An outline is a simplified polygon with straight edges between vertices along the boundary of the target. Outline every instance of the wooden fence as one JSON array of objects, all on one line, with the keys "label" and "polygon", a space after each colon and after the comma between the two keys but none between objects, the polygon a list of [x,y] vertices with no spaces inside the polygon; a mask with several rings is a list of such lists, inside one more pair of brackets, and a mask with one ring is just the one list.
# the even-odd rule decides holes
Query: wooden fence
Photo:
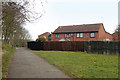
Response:
[{"label": "wooden fence", "polygon": [[51,41],[53,42],[44,42],[44,44],[43,49],[46,50],[53,50],[66,51],[84,51],[84,42],[76,41],[66,41],[62,42],[64,41],[60,42],[55,42]]},{"label": "wooden fence", "polygon": [[38,42],[32,41],[27,43],[27,47],[32,50],[43,50],[43,44],[44,46],[43,42]]},{"label": "wooden fence", "polygon": [[63,51],[83,51],[88,53],[92,53],[105,54],[120,54],[120,41],[65,41],[61,42],[55,41],[57,42],[52,41],[50,42],[28,42],[28,48],[32,49],[33,50],[48,50]]},{"label": "wooden fence", "polygon": [[92,53],[105,54],[118,54],[116,55],[120,54],[120,41],[88,41],[84,42],[84,51],[88,53]]}]

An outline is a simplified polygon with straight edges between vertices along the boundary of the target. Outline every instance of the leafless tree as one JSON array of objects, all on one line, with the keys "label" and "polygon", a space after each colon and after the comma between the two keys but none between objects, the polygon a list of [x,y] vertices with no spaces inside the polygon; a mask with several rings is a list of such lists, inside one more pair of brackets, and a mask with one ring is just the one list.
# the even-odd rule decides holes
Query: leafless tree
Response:
[{"label": "leafless tree", "polygon": [[115,30],[115,32],[113,34],[113,40],[116,41],[120,41],[120,24]]},{"label": "leafless tree", "polygon": [[[42,15],[41,13],[37,13],[33,11],[34,9],[33,10],[34,6],[34,3],[32,3],[36,0],[30,1],[32,0],[20,0],[16,2],[2,2],[2,18],[1,16],[2,23],[1,28],[2,26],[2,39],[5,43],[9,43],[11,45],[14,43],[18,44],[16,43],[18,39],[18,41],[20,41],[27,42],[25,41],[30,39],[30,35],[28,31],[24,28],[23,27],[22,25],[26,22],[30,22],[35,21],[35,20],[40,18]],[[32,4],[32,8],[31,6]]]}]

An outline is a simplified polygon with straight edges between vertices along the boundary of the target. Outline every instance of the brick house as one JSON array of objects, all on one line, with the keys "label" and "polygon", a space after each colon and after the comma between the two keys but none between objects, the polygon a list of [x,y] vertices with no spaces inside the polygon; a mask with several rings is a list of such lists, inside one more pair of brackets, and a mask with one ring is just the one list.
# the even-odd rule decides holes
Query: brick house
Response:
[{"label": "brick house", "polygon": [[38,38],[43,37],[47,40],[45,41],[49,41],[48,36],[51,34],[48,32],[46,32],[40,35],[38,35]]},{"label": "brick house", "polygon": [[109,33],[105,31],[104,27],[105,26],[101,23],[97,24],[88,24],[78,25],[64,26],[59,26],[51,35],[51,41],[106,41],[104,40],[112,41],[113,39],[112,35]]}]

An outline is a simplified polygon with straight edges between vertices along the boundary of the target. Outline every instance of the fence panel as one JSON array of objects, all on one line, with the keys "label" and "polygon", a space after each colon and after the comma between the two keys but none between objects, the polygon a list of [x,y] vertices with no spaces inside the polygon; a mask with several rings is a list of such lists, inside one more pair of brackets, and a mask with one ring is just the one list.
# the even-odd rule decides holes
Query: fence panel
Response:
[{"label": "fence panel", "polygon": [[48,50],[63,51],[84,51],[88,53],[92,53],[105,54],[120,54],[120,41],[64,41],[60,42],[58,41],[44,42],[36,42],[32,41],[34,42],[28,42],[28,48],[32,49],[33,50]]},{"label": "fence panel", "polygon": [[44,46],[43,42],[39,42],[31,41],[33,42],[28,42],[27,44],[28,48],[30,48],[32,50],[43,50],[43,44]]},{"label": "fence panel", "polygon": [[52,41],[50,42],[44,42],[44,44],[43,49],[46,50],[53,50],[66,51],[84,51],[84,42],[76,41],[68,41],[56,42],[58,41],[54,42],[56,41]]},{"label": "fence panel", "polygon": [[119,50],[120,45],[120,41],[85,41],[84,44],[84,48],[85,52],[89,53],[93,53],[104,54],[120,54],[120,48]]}]

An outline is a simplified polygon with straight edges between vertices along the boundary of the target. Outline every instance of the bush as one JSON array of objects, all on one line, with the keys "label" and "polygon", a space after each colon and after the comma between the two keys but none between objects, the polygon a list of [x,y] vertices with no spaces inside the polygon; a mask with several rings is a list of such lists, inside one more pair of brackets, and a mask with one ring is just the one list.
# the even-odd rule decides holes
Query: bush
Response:
[{"label": "bush", "polygon": [[42,37],[39,38],[35,40],[38,42],[45,42],[46,40],[46,38]]}]

